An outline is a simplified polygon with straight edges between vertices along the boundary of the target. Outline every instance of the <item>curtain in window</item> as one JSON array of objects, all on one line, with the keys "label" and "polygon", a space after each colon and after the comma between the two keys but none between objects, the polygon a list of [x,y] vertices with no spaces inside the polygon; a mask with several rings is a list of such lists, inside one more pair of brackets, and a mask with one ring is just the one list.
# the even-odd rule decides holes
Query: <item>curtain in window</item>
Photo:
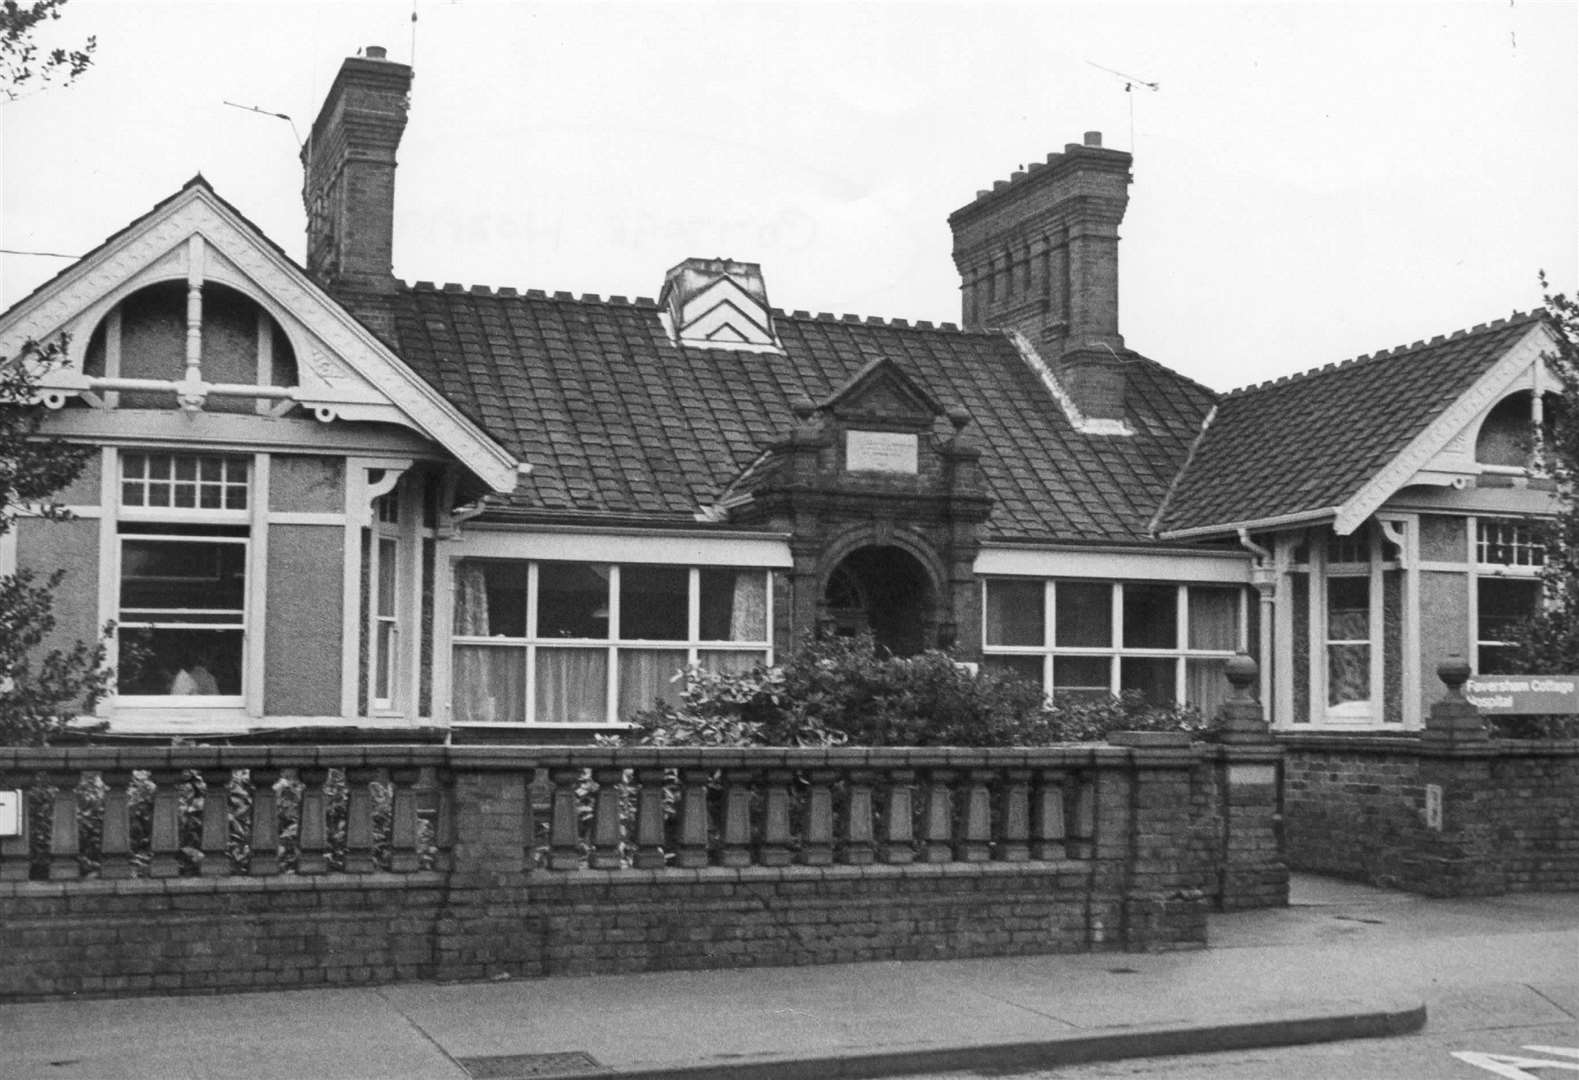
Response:
[{"label": "curtain in window", "polygon": [[[457,644],[454,649],[452,705],[454,722],[459,723],[479,723],[524,721],[524,658],[519,649],[502,649],[491,646]],[[453,629],[457,636],[486,636],[489,631],[489,619],[487,582],[484,567],[462,562],[457,569]]]},{"label": "curtain in window", "polygon": [[1238,630],[1239,594],[1237,589],[1210,588],[1191,586],[1189,592],[1189,648],[1231,651],[1238,649],[1239,639]]},{"label": "curtain in window", "polygon": [[619,655],[619,670],[618,719],[624,720],[634,713],[651,707],[656,699],[676,703],[683,685],[674,677],[687,665],[687,653],[683,650],[621,649]]},{"label": "curtain in window", "polygon": [[1191,659],[1186,661],[1186,693],[1187,703],[1197,707],[1207,719],[1214,717],[1222,704],[1227,700],[1231,688],[1225,674],[1226,660],[1214,659]]},{"label": "curtain in window", "polygon": [[536,651],[536,723],[607,723],[607,692],[608,650],[604,648],[563,648],[539,646]]},{"label": "curtain in window", "polygon": [[758,572],[743,571],[735,573],[730,624],[730,641],[760,641],[767,639],[766,616],[767,605],[766,584],[766,575]]}]

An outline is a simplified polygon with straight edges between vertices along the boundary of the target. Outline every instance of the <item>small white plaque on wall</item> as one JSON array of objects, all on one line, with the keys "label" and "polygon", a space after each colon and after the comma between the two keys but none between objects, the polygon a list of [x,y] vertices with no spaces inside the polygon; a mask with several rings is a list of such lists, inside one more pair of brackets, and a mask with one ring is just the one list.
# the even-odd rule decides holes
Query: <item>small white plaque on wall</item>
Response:
[{"label": "small white plaque on wall", "polygon": [[849,430],[846,434],[846,470],[908,474],[915,475],[918,471],[918,435],[913,433]]},{"label": "small white plaque on wall", "polygon": [[16,837],[23,834],[23,792],[19,790],[0,790],[0,837]]},{"label": "small white plaque on wall", "polygon": [[1443,789],[1441,785],[1429,784],[1425,786],[1425,814],[1427,829],[1434,831],[1443,831]]}]

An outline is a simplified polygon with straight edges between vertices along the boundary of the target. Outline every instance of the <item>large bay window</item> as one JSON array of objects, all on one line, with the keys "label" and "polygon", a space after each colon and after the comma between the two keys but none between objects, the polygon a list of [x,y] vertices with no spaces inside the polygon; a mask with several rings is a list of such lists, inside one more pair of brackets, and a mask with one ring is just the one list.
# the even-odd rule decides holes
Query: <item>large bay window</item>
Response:
[{"label": "large bay window", "polygon": [[453,629],[452,701],[454,723],[606,724],[617,722],[659,700],[675,700],[681,686],[675,675],[692,665],[708,670],[739,670],[769,659],[769,575],[767,570],[555,561],[463,560],[456,565]]},{"label": "large bay window", "polygon": [[984,662],[989,667],[1013,671],[1040,683],[1055,700],[1101,699],[1127,691],[1138,691],[1148,702],[1163,705],[1185,702],[1211,712],[1227,696],[1222,664],[1245,644],[1245,591],[1240,586],[1067,580],[996,579],[985,582]]},{"label": "large bay window", "polygon": [[119,578],[117,691],[121,698],[145,699],[150,704],[241,705],[246,646],[249,468],[246,458],[129,452],[121,455],[121,498],[117,532]]},{"label": "large bay window", "polygon": [[1523,520],[1479,518],[1476,523],[1474,598],[1476,653],[1476,671],[1480,674],[1496,674],[1508,671],[1507,662],[1512,651],[1508,640],[1511,629],[1537,612],[1541,594],[1540,572],[1544,561],[1544,550],[1536,538],[1533,523]]}]

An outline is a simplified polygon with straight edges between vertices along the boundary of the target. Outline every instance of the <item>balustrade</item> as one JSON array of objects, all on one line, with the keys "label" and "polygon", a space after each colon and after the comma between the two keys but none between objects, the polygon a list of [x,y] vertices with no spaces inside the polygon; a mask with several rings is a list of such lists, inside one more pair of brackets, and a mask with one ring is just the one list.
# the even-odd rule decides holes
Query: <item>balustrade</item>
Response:
[{"label": "balustrade", "polygon": [[1025,753],[957,752],[958,768],[928,751],[663,750],[657,755],[669,768],[647,764],[620,768],[621,751],[543,751],[562,759],[544,768],[548,843],[540,851],[537,866],[546,871],[726,867],[764,867],[1052,860],[1090,857],[1094,820],[1094,768],[1075,751],[1057,765],[1027,767]]},{"label": "balustrade", "polygon": [[[323,751],[323,765],[282,766],[271,763],[269,750],[178,748],[158,751],[0,750],[0,788],[21,789],[29,811],[25,835],[0,838],[0,881],[151,878],[304,875],[385,871],[400,874],[449,867],[453,819],[432,767],[331,765],[336,751]],[[318,752],[292,749],[276,753],[287,759],[310,758]]]},{"label": "balustrade", "polygon": [[379,761],[380,748],[196,748],[133,750],[0,750],[0,786],[25,789],[32,819],[28,837],[0,838],[0,881],[153,878],[442,872],[452,868],[456,831],[453,780],[463,768],[513,773],[532,795],[544,833],[538,838],[523,824],[522,852],[536,872],[598,871],[932,863],[1023,862],[1092,857],[1097,773],[1123,760],[1097,761],[1091,751],[1071,748],[1013,751],[516,748],[452,761],[445,747],[396,748]]}]

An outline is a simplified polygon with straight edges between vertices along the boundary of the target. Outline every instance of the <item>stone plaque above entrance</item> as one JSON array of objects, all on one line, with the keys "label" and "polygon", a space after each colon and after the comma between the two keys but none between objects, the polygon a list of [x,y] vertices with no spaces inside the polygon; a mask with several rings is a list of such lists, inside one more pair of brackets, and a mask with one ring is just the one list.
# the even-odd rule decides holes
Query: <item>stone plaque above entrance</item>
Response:
[{"label": "stone plaque above entrance", "polygon": [[847,471],[883,472],[915,475],[918,471],[918,454],[919,436],[914,433],[855,430],[847,430],[845,462]]}]

